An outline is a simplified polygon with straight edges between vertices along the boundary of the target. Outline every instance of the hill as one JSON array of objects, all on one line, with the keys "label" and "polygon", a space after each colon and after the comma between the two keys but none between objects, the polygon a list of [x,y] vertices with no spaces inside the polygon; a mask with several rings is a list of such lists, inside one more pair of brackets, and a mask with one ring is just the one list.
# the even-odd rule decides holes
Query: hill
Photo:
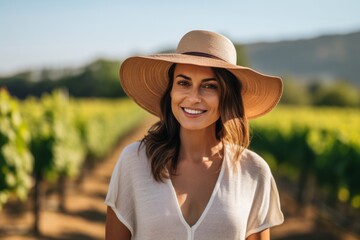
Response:
[{"label": "hill", "polygon": [[[238,51],[238,64],[250,66],[259,71],[270,74],[293,77],[297,81],[301,80],[305,81],[309,81],[314,79],[326,81],[334,79],[339,80],[345,80],[360,88],[360,31],[341,35],[332,35],[322,36],[310,39],[288,41],[270,42],[262,42],[243,45],[241,44],[235,44]],[[124,92],[119,88],[118,77],[118,71],[121,60],[111,60],[100,59],[77,69],[53,69],[31,70],[22,72],[6,77],[0,77],[0,88],[3,87],[7,88],[11,94],[21,99],[31,96],[39,96],[45,92],[49,92],[56,88],[66,88],[70,95],[77,97],[119,97],[124,96]],[[166,52],[174,52],[174,50],[167,50]]]},{"label": "hill", "polygon": [[339,79],[346,80],[360,87],[360,78],[359,74],[360,64],[360,31],[341,35],[329,35],[308,39],[288,41],[270,42],[262,42],[244,45],[243,47],[248,57],[251,66],[258,70],[271,74],[289,75],[303,78],[308,80],[312,78],[321,79]]}]

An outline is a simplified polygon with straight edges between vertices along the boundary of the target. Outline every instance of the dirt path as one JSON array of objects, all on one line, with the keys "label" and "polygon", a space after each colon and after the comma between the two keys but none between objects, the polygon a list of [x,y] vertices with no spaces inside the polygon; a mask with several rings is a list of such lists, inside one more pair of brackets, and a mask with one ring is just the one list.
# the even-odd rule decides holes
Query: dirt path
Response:
[{"label": "dirt path", "polygon": [[[0,216],[0,239],[13,240],[17,239],[26,240],[44,239],[55,240],[87,240],[104,239],[104,227],[106,216],[106,205],[103,203],[105,198],[111,174],[118,157],[124,146],[143,137],[149,127],[156,119],[151,117],[135,131],[124,139],[109,157],[88,175],[80,186],[72,186],[69,190],[67,198],[67,213],[60,213],[57,211],[58,201],[56,197],[51,197],[47,200],[41,215],[40,227],[43,237],[39,238],[33,236],[29,233],[33,220],[29,205],[22,206],[11,205],[11,211],[4,209]],[[324,239],[333,240],[337,239],[352,240],[358,239],[352,235],[341,234],[341,237],[337,234],[332,233],[328,228],[319,229],[317,222],[314,218],[304,218],[294,215],[294,206],[292,203],[292,199],[285,194],[282,194],[283,209],[285,214],[286,220],[284,224],[276,228],[272,229],[272,240]]]}]

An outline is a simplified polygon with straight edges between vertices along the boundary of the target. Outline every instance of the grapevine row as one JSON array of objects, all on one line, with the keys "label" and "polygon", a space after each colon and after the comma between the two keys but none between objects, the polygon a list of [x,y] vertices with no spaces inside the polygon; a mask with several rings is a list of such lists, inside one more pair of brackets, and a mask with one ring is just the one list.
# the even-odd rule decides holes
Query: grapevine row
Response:
[{"label": "grapevine row", "polygon": [[[56,91],[51,94],[43,95],[41,99],[30,98],[22,102],[18,101],[10,96],[6,91],[0,89],[0,210],[10,197],[16,197],[25,200],[32,189],[36,197],[41,191],[39,185],[43,182],[56,183],[60,179],[78,176],[84,168],[84,163],[97,161],[112,149],[118,140],[137,125],[145,117],[145,112],[139,108],[131,100],[76,100],[69,98],[65,91]],[[35,203],[35,216],[39,211],[39,204]]]},{"label": "grapevine row", "polygon": [[306,182],[310,179],[315,179],[316,183],[320,188],[322,193],[329,198],[336,198],[342,202],[348,203],[355,208],[360,208],[360,122],[360,110],[348,108],[302,108],[286,107],[282,106],[266,116],[252,122],[253,139],[251,147],[264,154],[269,161],[271,166],[277,171],[291,179],[297,180],[299,183],[298,201],[301,202],[306,191]]}]

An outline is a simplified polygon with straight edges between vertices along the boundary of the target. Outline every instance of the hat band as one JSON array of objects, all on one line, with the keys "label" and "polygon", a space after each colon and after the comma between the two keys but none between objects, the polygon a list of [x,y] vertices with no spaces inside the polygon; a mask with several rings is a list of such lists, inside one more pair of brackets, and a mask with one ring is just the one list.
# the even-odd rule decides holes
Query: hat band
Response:
[{"label": "hat band", "polygon": [[197,56],[211,58],[220,60],[225,61],[225,60],[213,55],[207,53],[199,52],[184,52],[186,53],[182,53],[188,55]]}]

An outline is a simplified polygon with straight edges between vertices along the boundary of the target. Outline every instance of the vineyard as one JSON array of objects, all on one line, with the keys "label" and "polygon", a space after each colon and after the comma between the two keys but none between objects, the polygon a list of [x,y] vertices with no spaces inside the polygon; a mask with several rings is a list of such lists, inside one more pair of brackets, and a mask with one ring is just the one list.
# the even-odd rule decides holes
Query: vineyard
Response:
[{"label": "vineyard", "polygon": [[281,106],[266,116],[252,122],[252,140],[251,147],[263,155],[267,160],[275,173],[291,183],[289,187],[292,191],[298,203],[302,206],[310,204],[314,205],[332,220],[344,227],[350,227],[360,233],[360,133],[360,110],[349,108],[298,108]]},{"label": "vineyard", "polygon": [[35,234],[39,235],[39,221],[41,210],[41,203],[46,190],[45,186],[57,186],[60,198],[62,198],[60,210],[66,211],[66,179],[75,179],[79,182],[89,168],[94,167],[114,146],[121,136],[125,135],[141,121],[146,113],[129,100],[74,100],[68,97],[65,91],[56,91],[51,94],[43,95],[41,99],[34,99],[30,98],[23,102],[19,102],[10,96],[5,90],[0,90],[0,208],[10,199],[15,198],[26,200],[32,190],[35,221],[33,229]]},{"label": "vineyard", "polygon": [[[40,234],[38,222],[41,212],[41,204],[47,191],[54,188],[61,200],[58,211],[66,211],[66,183],[69,179],[80,183],[85,175],[99,164],[123,136],[136,127],[147,115],[130,100],[108,100],[92,99],[82,100],[69,98],[65,92],[57,91],[43,96],[39,99],[29,98],[21,102],[9,96],[7,91],[1,90],[0,98],[0,208],[15,199],[33,200],[34,225],[33,230],[35,234]],[[287,187],[296,199],[298,206],[312,205],[317,209],[326,213],[326,217],[340,226],[360,235],[360,173],[360,110],[348,108],[317,108],[280,106],[271,113],[257,120],[251,120],[252,141],[250,148],[255,150],[267,160],[278,180],[279,185]],[[300,213],[303,208],[299,207]]]}]

